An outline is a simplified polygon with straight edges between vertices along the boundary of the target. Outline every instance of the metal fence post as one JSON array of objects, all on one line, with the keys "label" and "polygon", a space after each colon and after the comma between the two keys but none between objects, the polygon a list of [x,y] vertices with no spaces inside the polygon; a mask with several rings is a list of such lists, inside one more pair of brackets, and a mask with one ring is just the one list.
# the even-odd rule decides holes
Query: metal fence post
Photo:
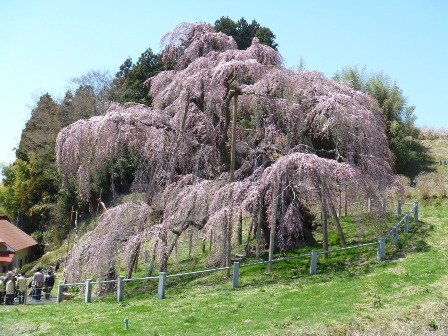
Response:
[{"label": "metal fence post", "polygon": [[161,300],[165,299],[165,290],[166,276],[166,272],[160,272],[159,276],[158,293],[158,299]]},{"label": "metal fence post", "polygon": [[368,212],[371,212],[371,198],[368,198]]},{"label": "metal fence post", "polygon": [[404,227],[404,231],[405,233],[409,233],[409,219],[410,215],[409,212],[406,212],[405,217]]},{"label": "metal fence post", "polygon": [[318,252],[316,250],[312,250],[311,253],[311,259],[310,270],[310,274],[313,275],[317,274],[317,266]]},{"label": "metal fence post", "polygon": [[238,262],[234,262],[233,273],[233,288],[238,288],[239,272],[240,267],[240,263]]},{"label": "metal fence post", "polygon": [[119,302],[123,301],[124,293],[124,276],[118,276],[117,281],[117,302]]},{"label": "metal fence post", "polygon": [[59,282],[58,286],[57,297],[57,303],[60,303],[62,301],[62,297],[63,287],[62,288],[63,282]]},{"label": "metal fence post", "polygon": [[420,219],[418,219],[419,215],[418,206],[418,202],[414,202],[414,222],[416,222]]},{"label": "metal fence post", "polygon": [[91,292],[92,286],[91,281],[92,281],[91,279],[87,279],[85,284],[85,288],[86,292],[85,293],[85,303],[90,303],[91,301]]},{"label": "metal fence post", "polygon": [[392,231],[393,237],[393,241],[394,245],[398,246],[398,229],[397,225],[394,225]]},{"label": "metal fence post", "polygon": [[379,238],[378,241],[378,245],[377,260],[379,261],[383,261],[385,256],[385,238]]},{"label": "metal fence post", "polygon": [[399,216],[402,212],[402,201],[400,200],[398,200],[397,205],[397,213]]}]

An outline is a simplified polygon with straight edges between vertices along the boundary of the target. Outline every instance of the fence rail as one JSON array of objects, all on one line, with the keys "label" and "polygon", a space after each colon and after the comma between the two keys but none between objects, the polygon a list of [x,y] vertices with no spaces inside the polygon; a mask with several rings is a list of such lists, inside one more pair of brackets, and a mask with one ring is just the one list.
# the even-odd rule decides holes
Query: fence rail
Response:
[{"label": "fence rail", "polygon": [[[85,286],[85,303],[91,303],[92,284],[101,284],[116,283],[117,295],[117,302],[123,301],[124,287],[124,283],[132,281],[153,280],[158,280],[158,300],[165,299],[166,279],[169,278],[208,273],[233,269],[233,276],[232,285],[234,289],[238,287],[240,268],[274,263],[302,258],[311,258],[310,263],[310,274],[313,275],[317,274],[317,267],[318,255],[341,252],[366,247],[373,246],[377,246],[377,261],[384,261],[385,257],[385,251],[387,239],[392,236],[394,245],[398,245],[398,228],[403,223],[405,233],[409,233],[409,228],[410,214],[413,213],[413,223],[418,222],[419,211],[418,202],[408,203],[398,200],[397,205],[397,214],[402,214],[402,205],[413,205],[412,209],[404,214],[398,223],[394,224],[391,230],[386,233],[384,237],[379,238],[377,242],[373,242],[325,251],[312,250],[311,253],[294,256],[278,258],[271,261],[261,261],[248,264],[240,264],[240,262],[234,262],[233,266],[223,267],[168,275],[166,272],[160,272],[159,276],[154,277],[133,278],[125,279],[124,276],[119,276],[116,280],[94,281],[88,278],[85,282],[81,282],[69,284],[60,282],[58,286],[58,291],[57,302],[61,302],[63,297],[63,291],[65,287]],[[371,205],[373,202],[369,199],[367,204]],[[383,207],[386,202],[380,201]]]}]

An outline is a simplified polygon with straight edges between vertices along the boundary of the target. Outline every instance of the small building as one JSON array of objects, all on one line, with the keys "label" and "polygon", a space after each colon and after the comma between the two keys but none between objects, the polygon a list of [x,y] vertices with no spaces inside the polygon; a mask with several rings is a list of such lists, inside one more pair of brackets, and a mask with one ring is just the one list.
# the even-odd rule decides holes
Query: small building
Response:
[{"label": "small building", "polygon": [[2,215],[0,218],[0,274],[4,274],[9,270],[16,268],[20,268],[25,264],[31,261],[31,258],[34,252],[34,249],[38,243],[30,236],[11,223],[7,216]]}]

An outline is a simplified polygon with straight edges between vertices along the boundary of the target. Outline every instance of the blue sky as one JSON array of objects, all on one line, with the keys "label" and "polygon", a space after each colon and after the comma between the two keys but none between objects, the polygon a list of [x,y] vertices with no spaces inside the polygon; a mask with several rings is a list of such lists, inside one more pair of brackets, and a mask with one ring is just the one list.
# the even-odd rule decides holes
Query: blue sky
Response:
[{"label": "blue sky", "polygon": [[328,78],[346,66],[366,66],[369,73],[382,71],[398,84],[411,105],[416,105],[417,127],[448,128],[447,88],[448,70],[448,1],[442,0],[421,1],[409,0],[316,0],[312,1],[292,0],[265,1],[261,0],[232,0],[220,1],[198,0],[145,1],[133,0],[120,1],[110,0],[0,0],[0,113],[1,131],[0,162],[11,163],[15,160],[14,151],[37,98],[48,91],[54,98],[62,97],[71,78],[81,76],[91,70],[110,71],[113,75],[128,56],[135,61],[149,47],[158,53],[160,37],[181,22],[213,22],[225,15],[236,21],[242,17],[250,22],[253,18],[273,31],[287,67],[296,67],[302,58],[307,69],[323,71]]}]

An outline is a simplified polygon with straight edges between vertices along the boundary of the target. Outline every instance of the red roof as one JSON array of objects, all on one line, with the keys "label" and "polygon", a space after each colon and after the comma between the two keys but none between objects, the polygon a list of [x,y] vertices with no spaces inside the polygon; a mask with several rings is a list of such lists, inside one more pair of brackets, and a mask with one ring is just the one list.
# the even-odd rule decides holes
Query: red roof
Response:
[{"label": "red roof", "polygon": [[0,252],[0,262],[4,262],[9,263],[13,260],[15,253],[13,252]]},{"label": "red roof", "polygon": [[30,236],[18,228],[10,222],[7,216],[0,216],[0,241],[5,243],[15,251],[18,251],[32,246],[37,245],[37,242]]}]

